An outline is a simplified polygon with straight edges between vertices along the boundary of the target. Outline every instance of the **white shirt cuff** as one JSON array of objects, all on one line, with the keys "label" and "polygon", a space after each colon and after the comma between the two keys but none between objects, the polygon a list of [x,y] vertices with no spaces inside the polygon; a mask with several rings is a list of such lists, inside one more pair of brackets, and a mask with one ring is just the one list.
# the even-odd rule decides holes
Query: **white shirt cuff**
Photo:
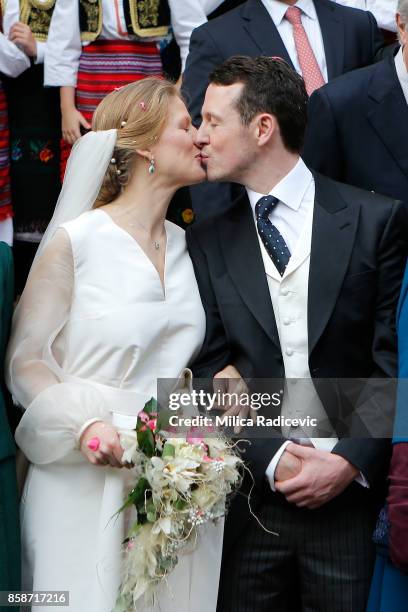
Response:
[{"label": "white shirt cuff", "polygon": [[277,452],[276,452],[268,466],[265,473],[270,485],[272,491],[275,491],[275,479],[274,474],[280,459],[287,446],[291,443],[290,440],[284,442]]},{"label": "white shirt cuff", "polygon": [[37,52],[35,62],[35,64],[42,64],[44,63],[45,51],[46,43],[37,41]]},{"label": "white shirt cuff", "polygon": [[[291,442],[291,440],[286,440],[273,457],[266,470],[266,476],[268,479],[272,491],[275,491],[275,479],[274,474],[280,459],[285,449]],[[335,438],[311,438],[310,441],[315,448],[331,452],[338,440]],[[355,479],[356,482],[365,488],[371,488],[365,476],[361,472]]]},{"label": "white shirt cuff", "polygon": [[[326,450],[331,452],[339,440],[336,438],[311,438],[310,440],[314,447],[322,450]],[[360,471],[360,474],[354,479],[357,483],[366,488],[369,488],[370,485],[364,475]]]},{"label": "white shirt cuff", "polygon": [[367,480],[361,471],[360,473],[355,479],[356,482],[365,488],[370,488],[370,486]]}]

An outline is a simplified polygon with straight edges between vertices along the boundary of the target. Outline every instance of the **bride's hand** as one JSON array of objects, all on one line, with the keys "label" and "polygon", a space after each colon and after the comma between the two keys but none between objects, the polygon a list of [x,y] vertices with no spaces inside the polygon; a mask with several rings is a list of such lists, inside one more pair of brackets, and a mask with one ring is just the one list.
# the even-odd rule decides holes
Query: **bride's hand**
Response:
[{"label": "bride's hand", "polygon": [[[107,423],[98,421],[88,426],[83,433],[80,439],[80,450],[91,463],[95,465],[109,465],[113,467],[121,468],[125,467],[121,460],[124,451],[120,444],[119,436],[115,427]],[[100,439],[100,445],[98,451],[93,451],[88,448],[88,441],[96,437]]]}]

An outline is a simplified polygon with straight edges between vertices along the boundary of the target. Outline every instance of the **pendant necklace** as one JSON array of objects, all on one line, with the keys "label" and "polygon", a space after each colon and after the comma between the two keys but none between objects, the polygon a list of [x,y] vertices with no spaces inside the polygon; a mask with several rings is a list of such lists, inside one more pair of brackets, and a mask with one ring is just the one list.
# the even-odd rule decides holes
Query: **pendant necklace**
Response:
[{"label": "pendant necklace", "polygon": [[[129,227],[135,227],[136,224],[140,226],[146,233],[148,236],[149,234],[149,232],[146,227],[142,225],[139,221],[135,220],[137,222],[135,223],[128,223]],[[160,242],[154,239],[152,243],[156,251],[160,249]]]}]

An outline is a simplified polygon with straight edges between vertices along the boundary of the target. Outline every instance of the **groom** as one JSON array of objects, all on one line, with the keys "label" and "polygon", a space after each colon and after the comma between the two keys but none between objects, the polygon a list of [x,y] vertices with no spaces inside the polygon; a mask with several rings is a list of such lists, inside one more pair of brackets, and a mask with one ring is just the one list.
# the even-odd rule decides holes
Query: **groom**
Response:
[{"label": "groom", "polygon": [[[252,516],[246,498],[239,494],[233,501],[225,528],[223,563],[218,601],[218,612],[318,612],[365,612],[373,560],[371,539],[380,498],[383,493],[390,448],[388,439],[371,438],[356,414],[344,418],[344,404],[325,386],[323,378],[384,379],[396,377],[395,312],[406,253],[404,230],[408,222],[399,202],[341,184],[310,172],[300,157],[306,123],[307,97],[302,79],[278,58],[234,56],[213,71],[206,94],[197,139],[209,180],[239,182],[247,191],[229,209],[188,228],[187,239],[207,317],[207,330],[204,346],[193,367],[196,377],[234,377],[238,373],[250,379],[302,379],[309,383],[307,409],[302,397],[294,408],[298,417],[307,410],[325,422],[326,437],[315,436],[288,427],[276,437],[252,440],[245,456],[256,483],[251,495]],[[383,404],[373,395],[365,404],[365,415],[377,410],[374,419],[381,420]],[[283,401],[282,412],[291,412]]]}]

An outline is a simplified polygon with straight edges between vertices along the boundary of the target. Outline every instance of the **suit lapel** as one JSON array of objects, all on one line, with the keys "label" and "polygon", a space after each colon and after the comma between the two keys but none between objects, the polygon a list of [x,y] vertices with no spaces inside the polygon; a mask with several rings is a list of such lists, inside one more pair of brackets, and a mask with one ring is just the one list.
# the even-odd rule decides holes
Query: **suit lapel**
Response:
[{"label": "suit lapel", "polygon": [[315,0],[315,6],[322,34],[327,66],[328,76],[328,81],[343,73],[344,55],[344,25],[343,21],[336,10],[336,5],[330,1],[330,3],[325,0]]},{"label": "suit lapel", "polygon": [[249,201],[245,193],[235,203],[225,216],[222,226],[218,228],[220,242],[229,274],[237,290],[245,303],[256,319],[274,343],[280,346],[279,338],[268,285],[254,221]]},{"label": "suit lapel", "polygon": [[390,58],[378,64],[370,84],[368,92],[368,103],[367,118],[378,135],[387,148],[389,152],[404,173],[408,176],[408,149],[406,144],[408,140],[408,107],[396,73],[394,58]]},{"label": "suit lapel", "polygon": [[355,210],[350,208],[341,197],[334,183],[319,175],[315,175],[316,192],[313,223],[308,295],[308,318],[309,354],[310,356],[326,326],[333,311],[349,264],[358,223],[358,216]]},{"label": "suit lapel", "polygon": [[263,55],[268,56],[278,56],[285,60],[293,69],[294,67],[284,44],[272,19],[260,0],[249,0],[244,6],[241,13],[244,23],[244,28],[250,37]]}]

